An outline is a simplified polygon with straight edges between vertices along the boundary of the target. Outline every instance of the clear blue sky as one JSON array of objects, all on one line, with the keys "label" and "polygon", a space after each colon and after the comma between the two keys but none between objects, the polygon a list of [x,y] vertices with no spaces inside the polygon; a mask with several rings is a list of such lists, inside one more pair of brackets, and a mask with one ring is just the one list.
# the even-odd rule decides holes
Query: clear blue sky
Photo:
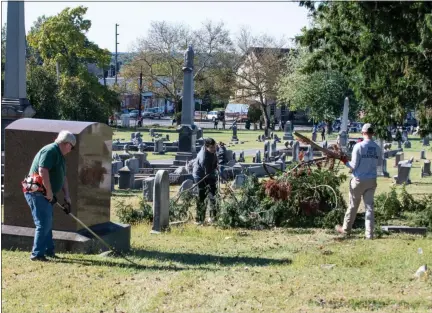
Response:
[{"label": "clear blue sky", "polygon": [[[204,1],[199,3],[183,2],[167,2],[163,3],[145,2],[59,2],[52,1],[41,2],[25,1],[25,17],[26,31],[28,31],[35,20],[42,15],[50,16],[58,13],[65,8],[81,5],[88,7],[86,18],[92,20],[92,26],[88,34],[89,39],[104,48],[114,51],[115,22],[119,24],[119,52],[129,51],[136,39],[146,34],[151,21],[183,22],[196,29],[206,20],[223,21],[233,36],[241,26],[249,26],[254,34],[260,34],[265,33],[272,36],[291,38],[300,32],[301,28],[308,25],[307,10],[298,6],[297,2],[274,3],[268,2],[253,3],[243,2],[230,3],[214,2],[210,3]],[[2,2],[2,25],[6,22],[7,12],[7,2]]]}]

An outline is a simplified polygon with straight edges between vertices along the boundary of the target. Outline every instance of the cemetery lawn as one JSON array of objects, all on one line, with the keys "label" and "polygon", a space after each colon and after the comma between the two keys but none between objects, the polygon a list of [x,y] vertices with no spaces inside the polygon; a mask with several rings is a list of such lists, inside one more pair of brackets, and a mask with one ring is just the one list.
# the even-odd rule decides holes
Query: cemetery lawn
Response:
[{"label": "cemetery lawn", "polygon": [[[212,227],[189,225],[173,228],[170,232],[159,235],[150,235],[150,225],[143,224],[132,227],[132,250],[127,254],[139,266],[132,266],[122,259],[95,255],[60,254],[60,259],[47,263],[30,262],[28,252],[2,251],[2,312],[60,312],[118,312],[204,312],[337,312],[429,312],[432,308],[432,279],[426,280],[412,279],[418,267],[432,259],[432,238],[406,235],[394,235],[371,241],[362,240],[360,233],[348,240],[338,240],[333,233],[320,230],[294,229],[278,229],[266,231],[223,230]],[[424,254],[417,254],[417,248],[423,248]]]}]

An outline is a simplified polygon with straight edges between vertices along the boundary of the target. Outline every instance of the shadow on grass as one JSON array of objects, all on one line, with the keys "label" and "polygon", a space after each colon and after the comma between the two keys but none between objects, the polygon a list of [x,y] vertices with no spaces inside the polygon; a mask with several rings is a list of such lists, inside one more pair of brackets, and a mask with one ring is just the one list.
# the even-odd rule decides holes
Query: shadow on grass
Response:
[{"label": "shadow on grass", "polygon": [[[210,268],[201,266],[197,267],[185,267],[169,265],[162,265],[158,266],[154,265],[147,265],[139,264],[135,262],[132,264],[125,260],[120,257],[114,258],[106,258],[106,260],[85,259],[69,258],[57,258],[50,262],[69,264],[74,264],[82,266],[105,266],[123,268],[127,268],[139,270],[146,270],[169,271],[174,271],[195,270],[216,271]],[[115,262],[112,260],[118,260],[122,262],[122,263]]]},{"label": "shadow on grass", "polygon": [[289,265],[293,262],[289,259],[275,259],[256,257],[234,256],[223,256],[207,254],[172,252],[165,252],[134,249],[130,251],[132,255],[149,259],[156,259],[162,261],[172,261],[190,265],[209,264],[228,266],[239,264],[243,264],[251,266],[285,265]]}]

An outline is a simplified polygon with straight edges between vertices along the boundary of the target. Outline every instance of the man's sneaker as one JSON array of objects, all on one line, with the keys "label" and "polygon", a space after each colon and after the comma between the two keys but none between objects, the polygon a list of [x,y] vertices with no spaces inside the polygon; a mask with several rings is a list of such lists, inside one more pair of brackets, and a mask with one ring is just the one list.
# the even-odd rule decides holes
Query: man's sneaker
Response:
[{"label": "man's sneaker", "polygon": [[50,261],[44,256],[31,256],[30,259],[32,261],[38,261],[45,262]]}]

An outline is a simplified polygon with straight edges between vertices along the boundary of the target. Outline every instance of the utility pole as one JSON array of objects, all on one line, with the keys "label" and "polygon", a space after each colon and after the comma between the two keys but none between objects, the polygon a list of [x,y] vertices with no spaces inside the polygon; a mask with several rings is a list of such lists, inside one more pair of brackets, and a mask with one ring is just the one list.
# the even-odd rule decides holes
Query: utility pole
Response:
[{"label": "utility pole", "polygon": [[142,69],[142,65],[141,68],[139,79],[139,104],[138,113],[138,117],[141,118],[141,114],[142,98],[142,80],[143,76]]},{"label": "utility pole", "polygon": [[116,23],[115,26],[115,85],[117,85],[117,78],[118,60],[118,46],[119,42],[117,40],[119,34],[117,33],[117,29],[119,25],[119,24]]}]

